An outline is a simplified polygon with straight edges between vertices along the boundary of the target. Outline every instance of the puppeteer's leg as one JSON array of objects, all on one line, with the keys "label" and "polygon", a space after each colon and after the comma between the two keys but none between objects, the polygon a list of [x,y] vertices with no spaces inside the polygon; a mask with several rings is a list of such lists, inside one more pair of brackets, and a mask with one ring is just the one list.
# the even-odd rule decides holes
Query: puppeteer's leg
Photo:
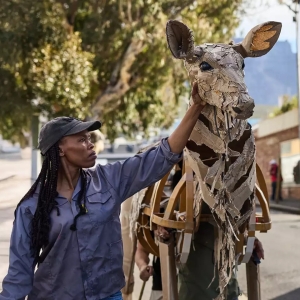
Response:
[{"label": "puppeteer's leg", "polygon": [[[179,300],[210,300],[216,298],[219,293],[218,285],[219,286],[217,271],[215,279],[211,284],[211,282],[214,277],[214,226],[208,223],[205,222],[201,223],[192,243],[190,253],[186,265],[179,271]],[[239,289],[237,280],[233,275],[227,287],[227,292],[228,292],[226,300],[234,300],[238,299],[239,293]]]},{"label": "puppeteer's leg", "polygon": [[238,296],[241,294],[237,278],[236,277],[234,272],[233,275],[229,282],[227,286],[227,300],[238,300]]},{"label": "puppeteer's leg", "polygon": [[133,275],[134,267],[134,258],[136,247],[136,240],[135,235],[132,240],[130,237],[130,222],[129,218],[131,206],[131,197],[122,203],[121,210],[120,218],[121,222],[122,234],[124,254],[123,261],[123,269],[125,277],[126,284],[122,291],[123,300],[131,300],[134,286],[134,279]]},{"label": "puppeteer's leg", "polygon": [[208,287],[214,276],[214,229],[213,225],[204,222],[200,224],[198,232],[195,234],[194,239],[191,244],[191,248],[187,262],[183,268],[179,271],[179,300],[210,300],[215,298],[219,295],[217,291],[218,285],[217,280],[214,280],[209,289]]},{"label": "puppeteer's leg", "polygon": [[272,182],[272,189],[271,200],[275,200],[276,194],[277,183],[276,182]]}]

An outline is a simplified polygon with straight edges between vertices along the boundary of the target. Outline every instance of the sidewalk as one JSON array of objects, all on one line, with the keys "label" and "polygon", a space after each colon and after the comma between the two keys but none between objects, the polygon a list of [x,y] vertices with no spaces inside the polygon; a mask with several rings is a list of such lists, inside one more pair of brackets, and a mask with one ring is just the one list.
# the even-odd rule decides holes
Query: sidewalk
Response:
[{"label": "sidewalk", "polygon": [[30,159],[22,159],[20,154],[15,153],[10,155],[11,154],[0,155],[0,291],[2,281],[7,272],[8,264],[8,256],[10,236],[11,233],[15,207],[31,185],[30,176]]},{"label": "sidewalk", "polygon": [[[269,205],[270,209],[272,209],[289,213],[298,214],[300,214],[300,200],[292,199],[284,199],[277,202],[275,201],[269,201]],[[257,201],[257,205],[259,206],[259,204]]]},{"label": "sidewalk", "polygon": [[[0,292],[2,288],[2,281],[7,272],[8,264],[9,244],[14,216],[14,211],[16,206],[24,194],[27,192],[31,185],[30,175],[31,165],[30,157],[23,158],[18,154],[8,154],[2,155],[1,153],[0,158]],[[135,266],[134,274],[135,276],[135,285],[132,300],[138,300],[142,286],[142,282],[139,278],[139,273],[137,267]],[[152,283],[151,279],[146,283],[142,299],[144,300],[148,300],[150,296]],[[247,300],[247,296],[241,296],[238,300]]]},{"label": "sidewalk", "polygon": [[0,183],[4,181],[8,180],[16,176],[20,176],[24,178],[30,178],[31,168],[31,148],[27,148],[18,153],[0,153]]}]

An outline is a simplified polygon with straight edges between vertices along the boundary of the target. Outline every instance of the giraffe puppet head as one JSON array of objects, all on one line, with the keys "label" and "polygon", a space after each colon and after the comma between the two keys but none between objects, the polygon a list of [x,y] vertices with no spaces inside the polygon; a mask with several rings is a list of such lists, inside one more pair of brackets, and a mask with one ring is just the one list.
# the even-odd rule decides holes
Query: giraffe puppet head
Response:
[{"label": "giraffe puppet head", "polygon": [[175,58],[184,60],[187,71],[191,82],[197,82],[199,94],[202,100],[209,104],[218,108],[227,113],[233,118],[245,120],[252,116],[254,107],[254,101],[249,94],[244,79],[244,58],[249,57],[259,57],[269,52],[277,41],[281,30],[281,23],[271,21],[256,26],[249,32],[241,43],[232,45],[219,43],[215,44],[210,43],[194,46],[194,40],[193,33],[186,25],[179,21],[175,20],[169,20],[166,26],[167,41],[171,52]]}]

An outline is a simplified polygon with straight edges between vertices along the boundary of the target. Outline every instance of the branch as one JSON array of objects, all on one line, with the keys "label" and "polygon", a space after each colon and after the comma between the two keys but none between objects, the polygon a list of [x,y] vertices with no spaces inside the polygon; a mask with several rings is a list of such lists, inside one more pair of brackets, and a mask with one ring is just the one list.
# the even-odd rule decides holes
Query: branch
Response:
[{"label": "branch", "polygon": [[127,0],[127,9],[128,21],[131,25],[132,21],[132,16],[131,11],[132,7],[131,0]]},{"label": "branch", "polygon": [[130,70],[132,66],[136,59],[136,56],[141,52],[143,48],[143,44],[141,40],[137,39],[133,40],[127,49],[121,62],[116,64],[113,74],[114,74],[120,70],[119,78],[113,86],[112,82],[108,85],[106,89],[98,96],[95,104],[93,107],[93,109],[96,113],[99,112],[104,105],[114,100],[122,97],[131,87],[133,83],[131,81],[131,75]]},{"label": "branch", "polygon": [[75,18],[79,5],[80,0],[76,1],[78,0],[73,0],[70,7],[69,14],[68,13],[69,17],[68,20],[70,25],[73,26],[74,26]]},{"label": "branch", "polygon": [[58,0],[58,1],[62,6],[62,7],[66,12],[65,17],[66,15],[66,21],[65,26],[68,33],[72,33],[73,32],[73,28],[77,11],[79,6],[79,2],[81,3],[82,0],[72,0],[68,3],[64,0]]},{"label": "branch", "polygon": [[283,1],[279,1],[279,3],[285,5],[295,14],[299,13],[297,12],[299,11],[295,10],[291,7],[292,6],[288,4]]}]

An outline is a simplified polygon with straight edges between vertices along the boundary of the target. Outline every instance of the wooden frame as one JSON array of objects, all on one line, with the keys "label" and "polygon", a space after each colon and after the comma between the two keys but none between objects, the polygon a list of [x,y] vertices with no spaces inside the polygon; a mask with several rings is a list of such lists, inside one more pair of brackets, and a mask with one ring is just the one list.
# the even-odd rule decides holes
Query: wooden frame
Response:
[{"label": "wooden frame", "polygon": [[[156,256],[161,257],[163,284],[163,300],[177,299],[177,294],[176,263],[185,264],[190,250],[191,238],[195,228],[195,222],[193,214],[194,188],[194,181],[193,172],[186,159],[183,168],[183,175],[176,187],[172,192],[164,213],[160,213],[160,206],[161,200],[165,198],[164,191],[169,174],[149,188],[146,193],[143,203],[144,207],[140,213],[138,221],[139,225],[137,235],[137,239],[146,250]],[[260,167],[256,164],[256,172],[255,197],[259,202],[262,210],[262,214],[253,213],[246,240],[243,234],[239,234],[239,242],[236,243],[236,253],[239,254],[239,263],[246,263],[247,276],[248,296],[248,300],[261,300],[260,289],[259,266],[254,264],[250,258],[252,254],[255,237],[255,231],[266,232],[271,229],[271,221],[269,209],[269,201],[266,183],[262,174]],[[161,241],[157,244],[151,232],[156,226],[160,226],[178,230],[176,242],[173,239],[165,243]],[[213,221],[212,215],[201,214],[200,222],[209,222]],[[174,208],[179,207],[178,213]]]}]

